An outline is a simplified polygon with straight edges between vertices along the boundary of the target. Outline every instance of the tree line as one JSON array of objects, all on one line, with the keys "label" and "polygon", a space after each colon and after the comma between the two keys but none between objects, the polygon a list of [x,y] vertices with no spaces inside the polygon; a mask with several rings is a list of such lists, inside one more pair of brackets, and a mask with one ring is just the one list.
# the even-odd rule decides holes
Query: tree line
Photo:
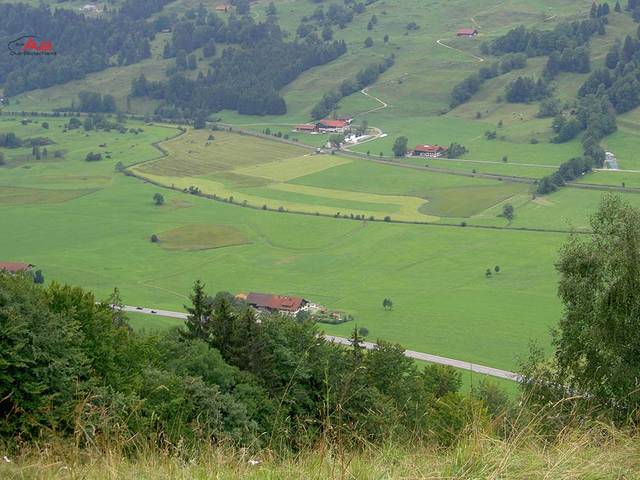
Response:
[{"label": "tree line", "polygon": [[553,192],[559,187],[591,171],[593,167],[602,168],[606,155],[600,144],[601,139],[617,130],[615,113],[606,95],[601,91],[599,94],[591,94],[579,99],[578,106],[574,115],[567,116],[562,112],[558,113],[553,120],[552,127],[556,134],[551,141],[555,143],[563,143],[569,141],[584,132],[581,142],[583,150],[583,157],[574,158],[562,164],[554,174],[542,178],[538,183],[537,194],[547,194]]},{"label": "tree line", "polygon": [[527,56],[522,53],[505,54],[498,62],[495,62],[488,66],[484,66],[476,73],[470,75],[454,86],[450,95],[450,107],[454,108],[468,101],[480,88],[483,83],[488,80],[507,73],[514,70],[525,68],[527,64]]}]

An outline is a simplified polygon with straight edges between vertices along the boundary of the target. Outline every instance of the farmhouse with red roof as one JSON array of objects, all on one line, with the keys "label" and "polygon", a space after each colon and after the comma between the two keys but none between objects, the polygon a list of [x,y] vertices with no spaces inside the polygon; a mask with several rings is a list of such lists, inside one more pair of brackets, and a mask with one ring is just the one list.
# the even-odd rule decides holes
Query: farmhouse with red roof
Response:
[{"label": "farmhouse with red roof", "polygon": [[349,130],[352,119],[350,118],[344,118],[342,119],[325,119],[321,120],[316,124],[317,128],[320,132],[326,132],[343,133]]},{"label": "farmhouse with red roof", "polygon": [[474,28],[459,28],[456,35],[459,37],[473,37],[477,35],[478,34],[478,30]]},{"label": "farmhouse with red roof", "polygon": [[10,273],[16,273],[28,271],[35,266],[27,263],[17,262],[0,262],[0,271],[6,271]]},{"label": "farmhouse with red roof", "polygon": [[293,315],[297,313],[310,303],[301,297],[276,295],[272,294],[257,293],[251,292],[246,296],[246,300],[249,305],[258,310],[273,313],[281,313]]},{"label": "farmhouse with red roof", "polygon": [[411,156],[421,157],[438,158],[443,156],[447,154],[448,148],[442,146],[436,145],[417,145],[411,153]]}]

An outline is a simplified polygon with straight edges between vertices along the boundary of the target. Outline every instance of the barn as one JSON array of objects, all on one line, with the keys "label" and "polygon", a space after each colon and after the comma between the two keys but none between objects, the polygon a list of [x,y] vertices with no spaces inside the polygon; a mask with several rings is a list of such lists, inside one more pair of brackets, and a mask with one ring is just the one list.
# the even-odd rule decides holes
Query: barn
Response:
[{"label": "barn", "polygon": [[456,34],[459,37],[474,37],[478,34],[478,30],[474,28],[459,28]]},{"label": "barn", "polygon": [[418,157],[438,158],[446,155],[448,151],[448,148],[438,145],[417,145],[411,153],[411,156]]}]

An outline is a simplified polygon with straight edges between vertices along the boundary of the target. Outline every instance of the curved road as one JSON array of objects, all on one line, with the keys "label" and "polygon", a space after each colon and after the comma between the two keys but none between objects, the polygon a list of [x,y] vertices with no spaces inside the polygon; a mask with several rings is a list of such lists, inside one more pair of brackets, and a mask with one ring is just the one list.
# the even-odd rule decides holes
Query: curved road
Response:
[{"label": "curved road", "polygon": [[[415,351],[405,350],[405,356],[415,359],[432,363],[445,365],[460,369],[467,370],[476,373],[513,381],[520,381],[521,377],[516,373],[463,361]],[[182,312],[154,309],[141,307],[127,306],[123,306],[123,310],[128,312],[141,313],[178,319],[187,319],[187,314]],[[323,335],[326,340],[333,343],[350,346],[351,342],[350,339],[331,335]],[[369,342],[363,342],[363,347],[370,350],[374,348],[376,344]]]}]

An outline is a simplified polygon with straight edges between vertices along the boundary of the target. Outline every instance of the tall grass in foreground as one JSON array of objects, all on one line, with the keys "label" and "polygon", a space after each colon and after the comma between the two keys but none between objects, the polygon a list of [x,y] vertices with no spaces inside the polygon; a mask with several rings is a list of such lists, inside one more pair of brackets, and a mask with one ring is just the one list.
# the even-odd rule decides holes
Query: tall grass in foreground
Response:
[{"label": "tall grass in foreground", "polygon": [[246,450],[220,445],[203,445],[195,450],[176,446],[170,450],[139,444],[132,455],[123,455],[123,445],[117,444],[100,448],[78,448],[69,443],[32,444],[0,462],[0,479],[79,478],[88,479],[160,479],[203,478],[307,479],[450,478],[496,479],[523,478],[574,479],[578,478],[603,479],[640,479],[640,438],[633,432],[617,430],[604,424],[597,424],[589,428],[564,430],[550,441],[544,441],[527,428],[515,433],[508,439],[501,440],[483,430],[471,426],[454,446],[444,449],[411,446],[410,442],[390,443],[380,446],[371,445],[357,451],[346,451],[321,442],[314,448],[295,454],[278,455],[267,450],[251,454]]}]

